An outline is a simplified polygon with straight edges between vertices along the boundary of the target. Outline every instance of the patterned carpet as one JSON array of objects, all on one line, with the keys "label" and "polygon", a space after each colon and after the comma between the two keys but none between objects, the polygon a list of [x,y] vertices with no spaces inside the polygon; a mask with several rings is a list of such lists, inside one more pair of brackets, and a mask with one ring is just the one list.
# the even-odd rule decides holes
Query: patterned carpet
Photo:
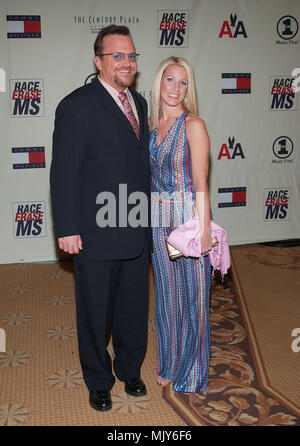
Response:
[{"label": "patterned carpet", "polygon": [[[149,390],[145,397],[135,398],[127,396],[122,383],[117,380],[112,392],[113,409],[105,414],[93,411],[88,402],[88,392],[83,382],[77,350],[73,269],[71,261],[62,261],[54,264],[13,264],[0,266],[0,325],[6,332],[6,351],[0,353],[0,426],[33,426],[207,426],[300,425],[299,415],[262,388],[258,382],[239,305],[229,276],[222,285],[218,280],[213,281],[211,297],[211,359],[209,385],[206,394],[182,394],[173,392],[171,386],[162,390],[155,382],[156,370],[154,306],[154,287],[152,269],[150,269],[150,290],[148,348],[142,371],[142,376]],[[111,344],[108,349],[113,353]]]},{"label": "patterned carpet", "polygon": [[300,327],[300,304],[300,246],[280,248],[261,245],[234,246],[231,250],[233,266],[233,276],[235,288],[238,295],[248,337],[256,367],[258,380],[262,388],[300,417]]}]

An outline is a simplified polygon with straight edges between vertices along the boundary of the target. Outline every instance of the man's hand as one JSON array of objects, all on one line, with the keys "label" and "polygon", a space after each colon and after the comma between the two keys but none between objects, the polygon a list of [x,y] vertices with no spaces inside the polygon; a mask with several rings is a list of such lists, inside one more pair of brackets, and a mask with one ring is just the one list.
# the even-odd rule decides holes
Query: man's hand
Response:
[{"label": "man's hand", "polygon": [[82,241],[80,235],[72,235],[74,236],[70,236],[59,238],[58,239],[59,248],[65,252],[69,253],[70,254],[78,254],[80,249],[81,251],[82,249]]}]

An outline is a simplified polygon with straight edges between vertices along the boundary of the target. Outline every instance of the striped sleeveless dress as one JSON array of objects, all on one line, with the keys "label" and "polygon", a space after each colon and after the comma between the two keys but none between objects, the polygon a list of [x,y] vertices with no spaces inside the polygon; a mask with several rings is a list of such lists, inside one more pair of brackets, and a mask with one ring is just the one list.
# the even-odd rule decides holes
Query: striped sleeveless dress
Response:
[{"label": "striped sleeveless dress", "polygon": [[209,368],[210,344],[209,316],[210,276],[211,269],[208,256],[204,256],[200,259],[182,257],[176,260],[170,260],[167,251],[165,238],[178,226],[196,214],[193,185],[191,171],[191,160],[189,146],[186,133],[186,118],[188,113],[184,112],[174,122],[168,131],[160,145],[157,145],[157,129],[150,134],[151,189],[152,193],[151,206],[151,213],[153,236],[153,247],[152,260],[155,282],[156,294],[155,313],[157,338],[158,375],[162,377],[173,381],[173,390],[179,392],[204,392],[207,387]]}]

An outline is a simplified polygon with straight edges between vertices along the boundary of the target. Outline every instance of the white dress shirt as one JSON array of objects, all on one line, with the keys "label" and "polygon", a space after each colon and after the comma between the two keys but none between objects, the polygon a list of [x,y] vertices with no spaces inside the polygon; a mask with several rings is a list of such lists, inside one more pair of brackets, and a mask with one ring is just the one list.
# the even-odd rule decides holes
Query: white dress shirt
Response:
[{"label": "white dress shirt", "polygon": [[[117,104],[123,112],[125,114],[124,108],[118,96],[119,95],[119,91],[118,91],[98,76],[99,80],[103,86],[113,98]],[[138,113],[137,112],[134,100],[128,88],[127,87],[124,91],[127,95],[128,99],[138,123],[139,123]]]}]

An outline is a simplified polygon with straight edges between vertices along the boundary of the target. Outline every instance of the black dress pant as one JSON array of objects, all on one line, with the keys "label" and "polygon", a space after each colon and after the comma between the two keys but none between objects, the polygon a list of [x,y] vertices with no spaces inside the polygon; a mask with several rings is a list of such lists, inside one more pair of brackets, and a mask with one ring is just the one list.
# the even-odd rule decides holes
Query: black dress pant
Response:
[{"label": "black dress pant", "polygon": [[148,295],[149,253],[146,239],[145,237],[144,250],[139,257],[127,260],[108,260],[90,261],[79,259],[73,255],[75,271],[77,319],[79,354],[84,380],[89,390],[109,390],[113,387],[115,380],[112,370],[112,360],[106,348],[112,333],[113,344],[115,356],[113,362],[114,371],[119,380],[123,381],[127,378],[140,376],[140,370],[146,351],[148,327]]}]

